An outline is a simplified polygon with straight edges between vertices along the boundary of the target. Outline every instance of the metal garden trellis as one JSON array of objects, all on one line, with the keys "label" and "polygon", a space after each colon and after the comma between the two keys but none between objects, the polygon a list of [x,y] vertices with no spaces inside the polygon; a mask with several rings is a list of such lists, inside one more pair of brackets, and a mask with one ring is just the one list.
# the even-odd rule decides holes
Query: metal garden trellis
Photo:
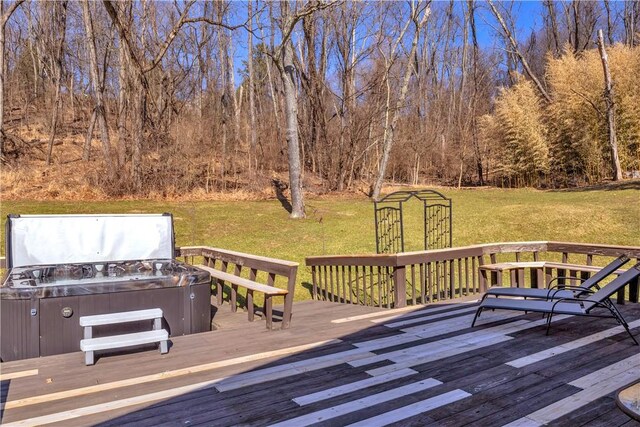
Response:
[{"label": "metal garden trellis", "polygon": [[415,197],[423,202],[424,238],[424,250],[448,248],[452,246],[452,206],[451,199],[436,191],[426,189],[413,191],[400,191],[392,193],[375,202],[374,203],[376,235],[376,253],[393,253],[404,252],[403,203]]}]

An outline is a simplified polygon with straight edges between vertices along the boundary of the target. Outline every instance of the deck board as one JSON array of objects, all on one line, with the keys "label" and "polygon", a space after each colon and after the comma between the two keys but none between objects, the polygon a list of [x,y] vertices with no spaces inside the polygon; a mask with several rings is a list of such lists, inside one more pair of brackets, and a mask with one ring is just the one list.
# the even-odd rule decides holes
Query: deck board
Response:
[{"label": "deck board", "polygon": [[[249,324],[244,313],[231,313],[223,306],[215,316],[217,331],[173,338],[170,350],[165,356],[152,349],[114,354],[98,358],[95,366],[85,366],[82,352],[2,363],[2,424],[98,425],[109,426],[132,424],[137,426],[176,425],[267,425],[279,423],[295,425],[391,425],[494,426],[520,422],[535,425],[527,416],[536,413],[552,413],[551,425],[634,425],[615,407],[613,385],[598,392],[596,381],[606,381],[607,372],[613,372],[625,381],[640,376],[635,362],[631,373],[626,373],[622,361],[640,359],[640,348],[634,345],[624,332],[614,333],[615,322],[610,319],[568,317],[555,319],[549,337],[539,315],[497,311],[484,313],[477,328],[470,328],[469,303],[420,307],[418,313],[399,311],[395,316],[382,309],[312,301],[295,304],[291,329],[268,331],[261,320]],[[619,306],[629,323],[640,319],[640,304]],[[584,398],[589,404],[575,408],[558,405],[558,401]],[[635,322],[633,332],[640,336],[640,322]]]}]

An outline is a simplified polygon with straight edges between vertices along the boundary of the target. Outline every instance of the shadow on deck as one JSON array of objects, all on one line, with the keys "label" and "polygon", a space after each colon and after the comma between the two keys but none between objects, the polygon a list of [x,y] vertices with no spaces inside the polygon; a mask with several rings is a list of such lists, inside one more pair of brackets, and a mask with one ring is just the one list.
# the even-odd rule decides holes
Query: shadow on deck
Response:
[{"label": "shadow on deck", "polygon": [[[362,425],[487,425],[635,425],[614,405],[614,391],[640,377],[640,350],[613,320],[556,316],[550,337],[544,335],[544,321],[539,315],[497,311],[482,314],[478,327],[469,328],[476,304],[461,302],[387,311],[375,308],[310,301],[296,304],[292,329],[267,331],[262,322],[248,324],[243,313],[233,315],[221,310],[215,320],[224,326],[217,331],[173,338],[173,348],[164,356],[152,351],[104,356],[93,366],[84,366],[82,352],[2,364],[3,425],[27,425],[40,424],[112,426],[130,424],[138,426],[166,424],[181,425]],[[627,304],[620,307],[636,334],[640,333],[640,305]]]}]

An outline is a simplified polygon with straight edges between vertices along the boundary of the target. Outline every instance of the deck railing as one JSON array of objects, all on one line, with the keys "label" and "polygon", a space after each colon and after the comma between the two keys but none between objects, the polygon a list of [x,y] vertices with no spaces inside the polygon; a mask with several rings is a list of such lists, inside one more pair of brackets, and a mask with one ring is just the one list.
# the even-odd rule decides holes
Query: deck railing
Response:
[{"label": "deck railing", "polygon": [[[281,328],[286,329],[290,324],[294,298],[298,263],[205,246],[176,247],[176,257],[192,265],[200,264],[239,276],[271,286],[275,286],[287,289],[287,293],[284,297],[284,309]],[[238,287],[232,284],[231,286],[217,287],[215,291],[218,307],[222,306],[224,302],[228,301],[234,313],[238,307],[250,311],[254,303],[253,291],[249,290],[245,293],[240,293]]]},{"label": "deck railing", "polygon": [[[485,291],[488,284],[479,273],[479,266],[501,262],[554,261],[565,264],[570,263],[584,265],[604,265],[616,257],[624,254],[639,261],[640,257],[640,247],[633,247],[544,241],[531,242],[494,243],[447,249],[404,253],[392,255],[316,256],[306,258],[306,265],[312,268],[313,298],[335,302],[392,308],[436,302],[477,294]],[[629,292],[618,294],[618,301],[638,301],[638,280],[628,286]],[[532,281],[533,271],[527,271],[528,283]],[[558,267],[556,273],[564,273]]]}]

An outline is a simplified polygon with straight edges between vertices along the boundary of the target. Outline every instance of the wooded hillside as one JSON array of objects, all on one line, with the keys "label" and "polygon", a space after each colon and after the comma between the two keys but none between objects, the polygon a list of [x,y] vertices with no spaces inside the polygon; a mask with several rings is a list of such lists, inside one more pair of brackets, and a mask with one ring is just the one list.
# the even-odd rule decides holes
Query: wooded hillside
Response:
[{"label": "wooded hillside", "polygon": [[[253,1],[45,1],[3,0],[0,44],[2,149],[3,193],[38,174],[59,188],[71,174],[108,195],[176,194],[180,192],[259,191],[275,183],[291,192],[293,216],[304,216],[303,192],[311,189],[322,192],[362,189],[376,198],[384,181],[414,184],[533,186],[571,186],[614,178],[610,123],[613,119],[622,176],[630,176],[640,169],[640,1],[541,1],[526,31],[515,25],[530,9],[517,2],[455,2]],[[612,84],[608,92],[596,34],[601,28]]]}]

